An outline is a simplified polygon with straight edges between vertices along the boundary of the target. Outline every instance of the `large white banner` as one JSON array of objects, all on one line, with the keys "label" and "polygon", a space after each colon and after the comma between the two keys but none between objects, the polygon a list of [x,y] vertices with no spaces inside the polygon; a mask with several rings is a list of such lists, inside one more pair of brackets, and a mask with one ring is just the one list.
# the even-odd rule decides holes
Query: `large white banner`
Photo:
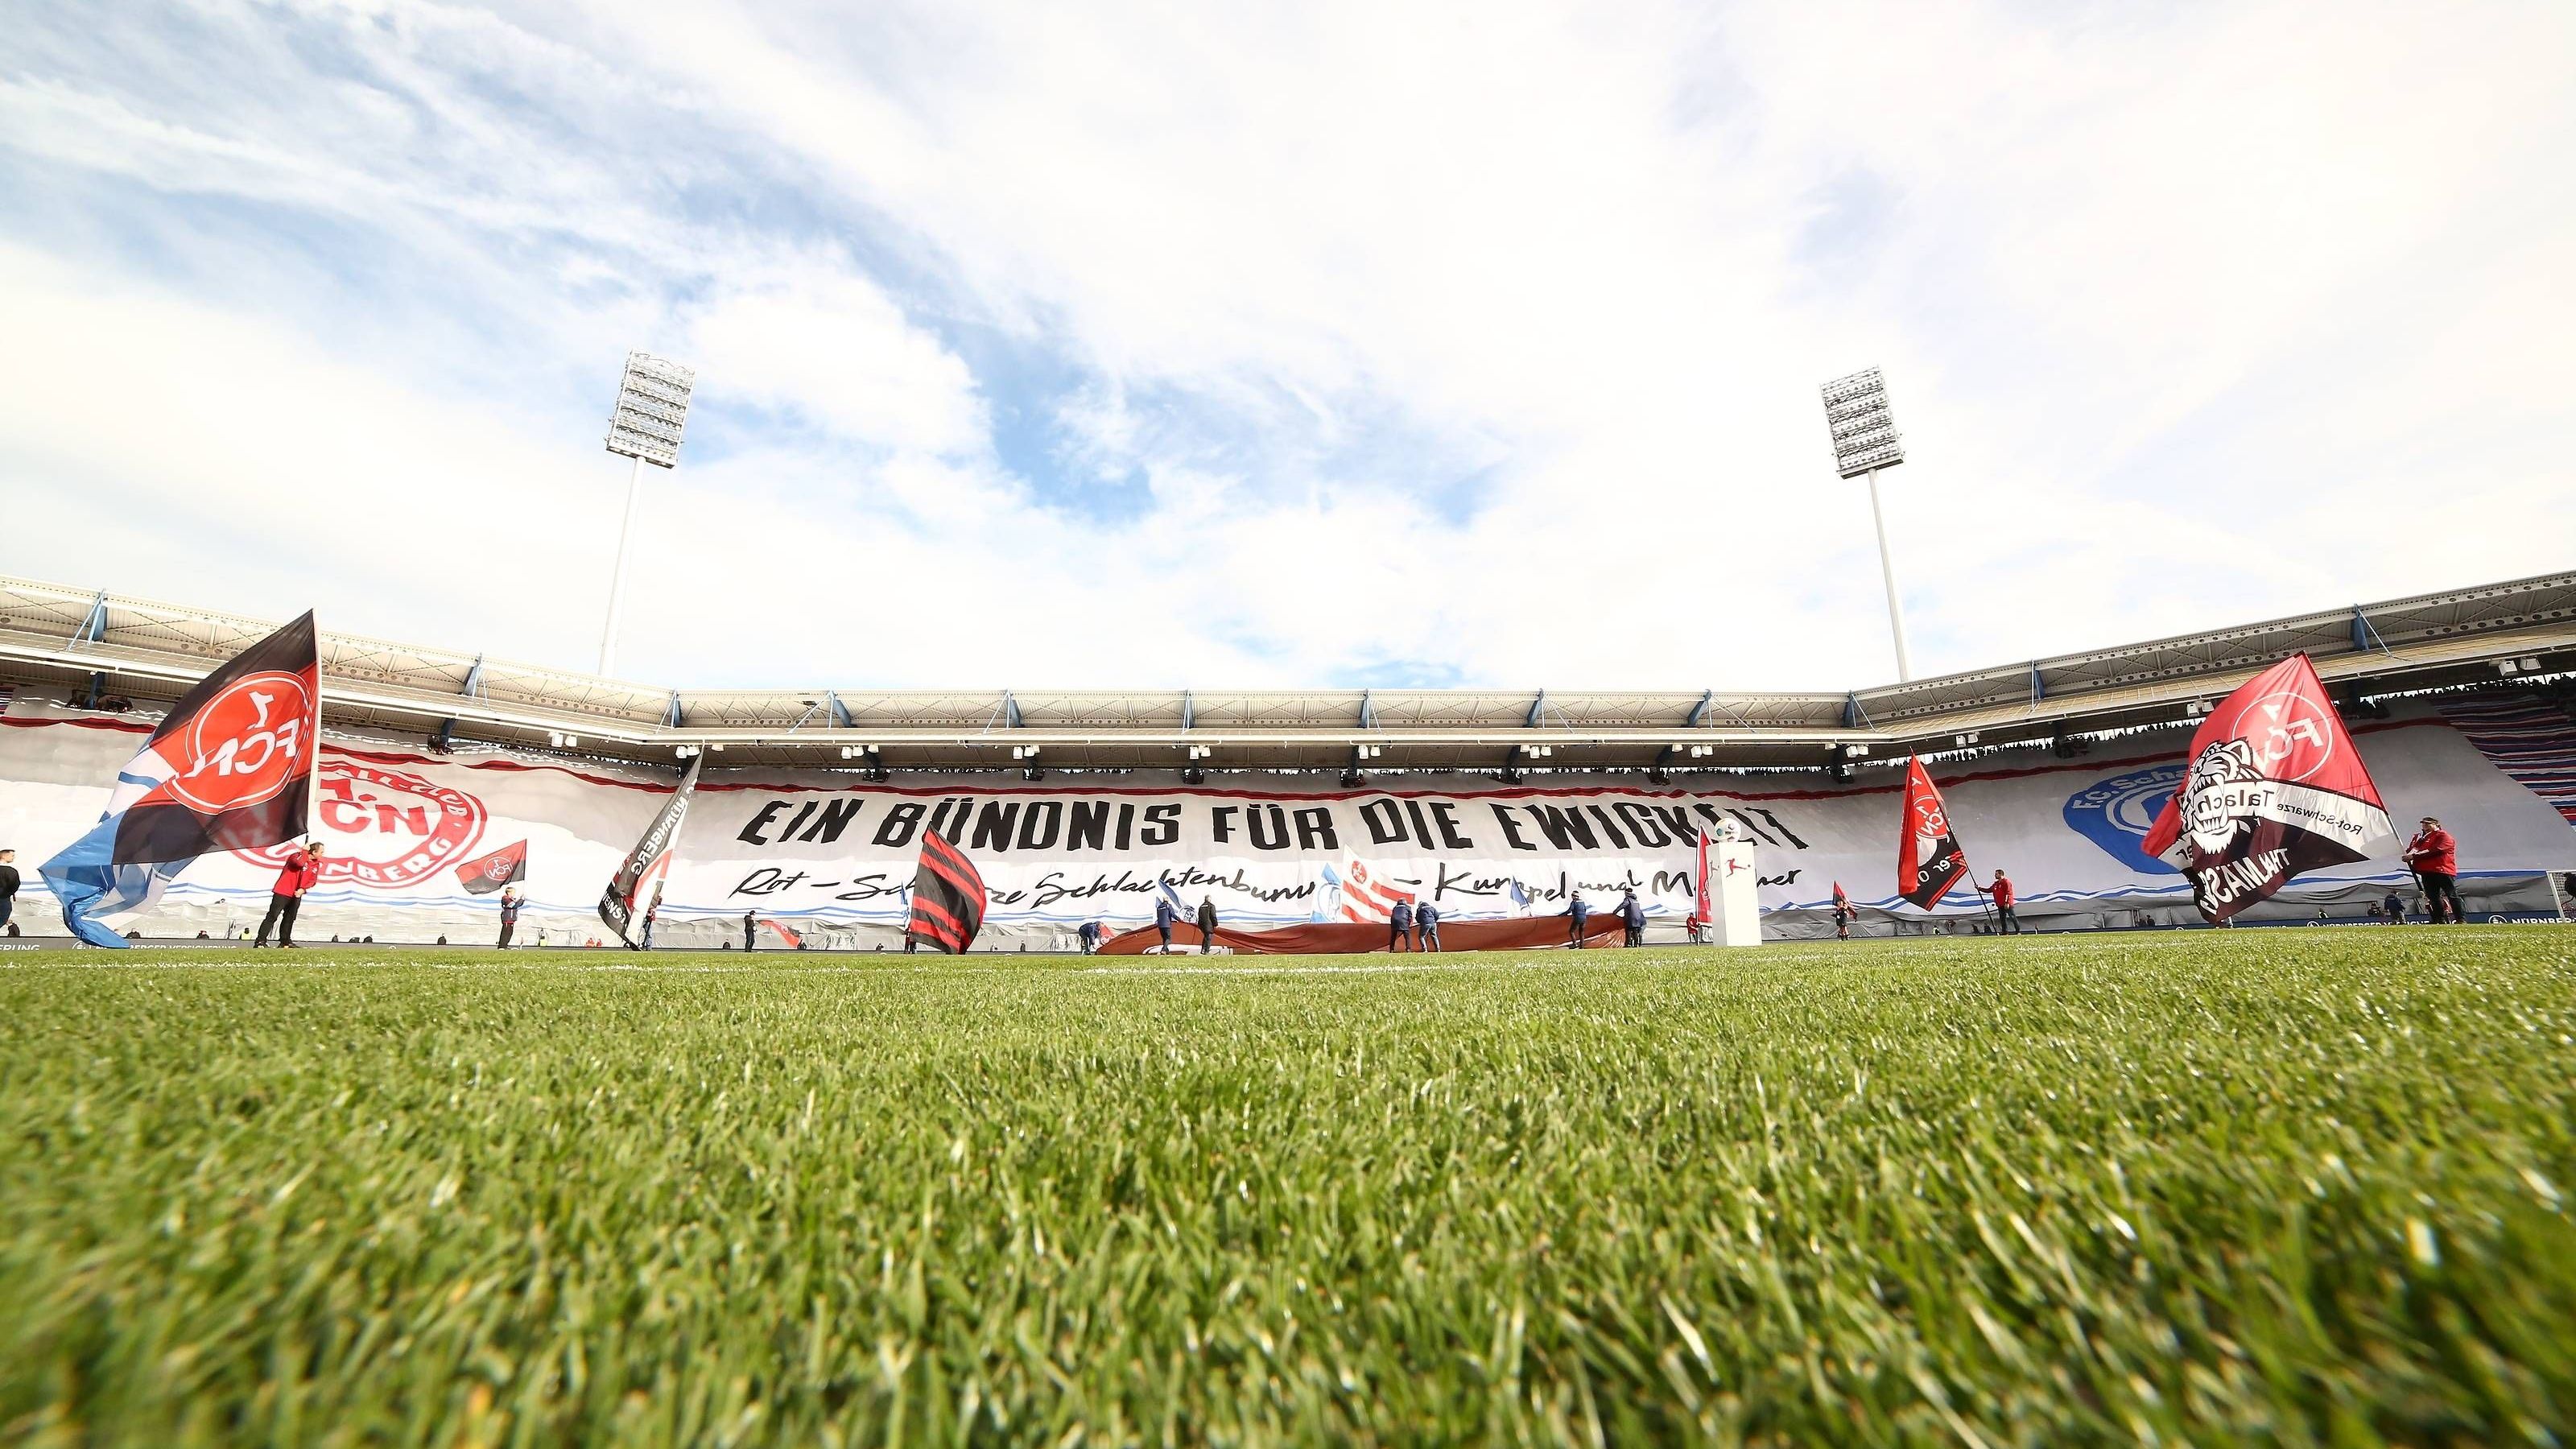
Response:
[{"label": "large white banner", "polygon": [[[1865,909],[1865,931],[1900,921],[1972,929],[1981,905],[1964,887],[1930,916],[1897,902],[1893,882],[1901,771],[1880,767],[1844,785],[1803,775],[1686,775],[1661,788],[1640,776],[1536,776],[1516,787],[1466,773],[1381,777],[1359,790],[1275,775],[1219,775],[1197,788],[1155,771],[1024,783],[1014,775],[907,777],[875,786],[843,773],[708,769],[682,837],[655,937],[660,945],[741,946],[747,913],[756,945],[898,946],[922,831],[937,830],[974,858],[994,893],[983,943],[999,950],[1058,948],[1087,919],[1118,929],[1147,922],[1166,888],[1192,908],[1209,899],[1229,927],[1382,917],[1396,894],[1434,900],[1447,920],[1561,914],[1578,891],[1598,911],[1634,889],[1667,939],[1690,909],[1695,834],[1730,827],[1755,844],[1767,935],[1819,934],[1835,882]],[[529,863],[521,942],[610,939],[594,913],[601,890],[678,779],[667,773],[511,754],[436,756],[404,743],[326,736],[314,824],[329,860],[299,923],[301,938],[489,942],[497,932],[497,895],[468,893],[458,867],[524,841]],[[2127,925],[2192,919],[2184,879],[2138,844],[2181,769],[2178,730],[2068,761],[2020,750],[1934,768],[1976,880],[2007,870],[2032,924]],[[2460,839],[2464,890],[2488,909],[2549,907],[2543,871],[2576,869],[2576,834],[2554,809],[2501,772],[2435,711],[2421,710],[2356,729],[2357,741],[2396,819],[2437,813]],[[0,836],[29,880],[16,919],[30,933],[62,931],[33,867],[95,822],[114,771],[148,725],[19,702],[0,723]],[[156,911],[116,922],[152,938],[232,935],[258,922],[281,849],[205,858],[182,873]],[[2323,902],[2348,919],[2404,874],[2392,858],[2302,878],[2269,914],[2308,916]]]}]

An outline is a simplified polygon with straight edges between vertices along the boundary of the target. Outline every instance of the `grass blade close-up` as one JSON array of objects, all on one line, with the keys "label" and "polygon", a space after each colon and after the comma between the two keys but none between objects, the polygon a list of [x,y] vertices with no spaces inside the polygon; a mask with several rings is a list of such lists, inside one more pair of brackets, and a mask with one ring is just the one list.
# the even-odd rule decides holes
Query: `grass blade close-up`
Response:
[{"label": "grass blade close-up", "polygon": [[0,1442],[138,1444],[1545,1442],[2153,1443],[2563,1443],[2576,1425],[2576,939],[2557,928],[2247,931],[1360,961],[974,961],[312,949],[291,960],[229,952],[13,953],[0,962]]}]

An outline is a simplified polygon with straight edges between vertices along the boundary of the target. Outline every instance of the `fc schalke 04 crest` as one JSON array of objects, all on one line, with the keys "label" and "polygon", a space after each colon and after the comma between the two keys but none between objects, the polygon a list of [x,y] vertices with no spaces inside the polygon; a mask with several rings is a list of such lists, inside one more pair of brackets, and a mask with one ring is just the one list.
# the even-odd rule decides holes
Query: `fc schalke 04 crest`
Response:
[{"label": "fc schalke 04 crest", "polygon": [[2065,801],[2062,814],[2067,825],[2133,871],[2149,875],[2179,874],[2178,868],[2145,852],[2143,841],[2156,816],[2182,779],[2186,768],[2181,762],[2169,762],[2110,776],[2081,789]]}]

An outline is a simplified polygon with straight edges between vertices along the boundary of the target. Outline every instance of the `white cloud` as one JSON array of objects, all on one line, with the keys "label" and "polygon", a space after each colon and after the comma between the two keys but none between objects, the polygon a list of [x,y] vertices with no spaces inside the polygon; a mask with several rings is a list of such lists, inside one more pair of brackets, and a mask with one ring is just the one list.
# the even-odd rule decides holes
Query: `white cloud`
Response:
[{"label": "white cloud", "polygon": [[984,453],[989,435],[987,419],[968,368],[932,335],[912,325],[881,289],[840,261],[818,258],[720,280],[720,294],[685,320],[685,354],[703,373],[708,394],[789,409],[818,425],[893,451],[959,456]]}]

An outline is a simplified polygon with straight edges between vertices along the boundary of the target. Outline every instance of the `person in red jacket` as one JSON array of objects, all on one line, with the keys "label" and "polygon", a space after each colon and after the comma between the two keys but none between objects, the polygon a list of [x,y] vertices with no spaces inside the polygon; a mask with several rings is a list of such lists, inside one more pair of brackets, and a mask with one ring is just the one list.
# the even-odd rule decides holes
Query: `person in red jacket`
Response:
[{"label": "person in red jacket", "polygon": [[2435,817],[2423,817],[2419,830],[2403,851],[2403,858],[2421,883],[2428,919],[2435,924],[2444,923],[2446,901],[2449,924],[2466,922],[2456,887],[2456,842]]},{"label": "person in red jacket", "polygon": [[301,899],[319,879],[324,850],[318,842],[308,841],[305,847],[287,858],[273,887],[271,904],[257,932],[255,947],[265,947],[273,925],[277,930],[281,948],[295,948],[292,932]]},{"label": "person in red jacket", "polygon": [[2021,929],[2015,908],[2017,897],[2015,889],[2003,870],[1997,869],[1989,890],[1997,916],[1998,933],[2020,934]]}]

